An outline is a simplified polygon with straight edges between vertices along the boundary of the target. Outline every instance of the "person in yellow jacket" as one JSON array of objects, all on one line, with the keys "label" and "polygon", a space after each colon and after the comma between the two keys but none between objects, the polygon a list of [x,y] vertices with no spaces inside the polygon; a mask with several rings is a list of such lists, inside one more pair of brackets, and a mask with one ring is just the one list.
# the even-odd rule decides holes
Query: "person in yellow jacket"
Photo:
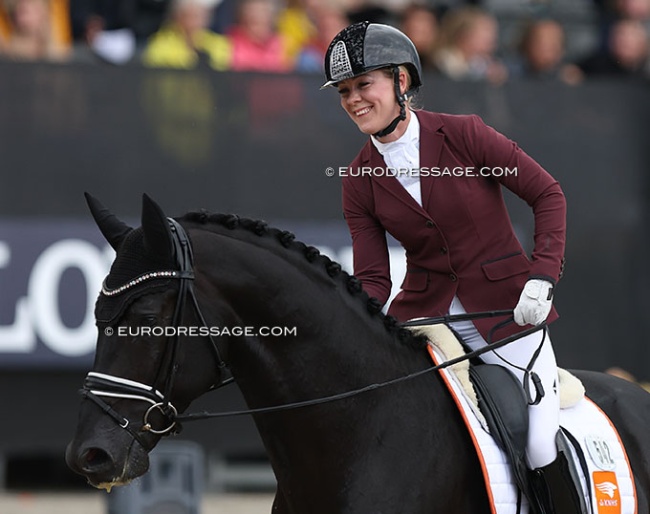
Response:
[{"label": "person in yellow jacket", "polygon": [[317,28],[313,20],[312,12],[317,0],[288,0],[286,8],[281,11],[278,17],[277,25],[278,31],[284,41],[285,53],[287,58],[291,63],[295,60],[302,49],[306,45],[317,36]]},{"label": "person in yellow jacket", "polygon": [[231,46],[227,38],[208,29],[212,12],[216,4],[215,0],[175,0],[172,5],[168,22],[149,39],[142,55],[142,61],[144,65],[152,67],[163,67],[183,69],[191,69],[204,64],[213,69],[221,71],[229,69],[232,55]]}]

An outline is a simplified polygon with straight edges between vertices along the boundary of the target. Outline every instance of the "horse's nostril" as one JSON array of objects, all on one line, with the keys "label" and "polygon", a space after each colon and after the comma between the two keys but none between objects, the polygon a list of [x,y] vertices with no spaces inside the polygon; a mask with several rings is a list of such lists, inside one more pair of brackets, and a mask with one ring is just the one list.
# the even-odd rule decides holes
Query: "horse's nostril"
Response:
[{"label": "horse's nostril", "polygon": [[112,460],[107,452],[99,448],[88,448],[82,456],[82,470],[89,472],[95,472],[101,469],[112,466]]}]

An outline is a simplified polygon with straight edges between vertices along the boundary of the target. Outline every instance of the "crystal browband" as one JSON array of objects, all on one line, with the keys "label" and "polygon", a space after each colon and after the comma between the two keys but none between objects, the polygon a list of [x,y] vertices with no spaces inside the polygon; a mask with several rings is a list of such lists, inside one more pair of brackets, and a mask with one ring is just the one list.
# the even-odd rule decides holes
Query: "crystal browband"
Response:
[{"label": "crystal browband", "polygon": [[140,276],[115,289],[109,289],[106,285],[106,281],[103,282],[101,292],[106,296],[113,296],[123,292],[149,279],[162,278],[182,278],[183,274],[178,271],[159,271],[157,272],[150,272]]}]

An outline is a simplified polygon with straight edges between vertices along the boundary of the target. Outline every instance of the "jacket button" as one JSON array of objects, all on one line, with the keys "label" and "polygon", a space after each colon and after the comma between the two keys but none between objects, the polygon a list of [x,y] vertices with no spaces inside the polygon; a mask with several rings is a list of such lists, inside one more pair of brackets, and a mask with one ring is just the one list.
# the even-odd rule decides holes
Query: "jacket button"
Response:
[{"label": "jacket button", "polygon": [[443,246],[443,247],[440,248],[440,253],[444,255],[445,254],[447,254],[448,250],[447,248]]},{"label": "jacket button", "polygon": [[451,273],[450,275],[449,273],[449,277],[452,282],[458,281],[457,280],[457,276],[455,274]]},{"label": "jacket button", "polygon": [[434,224],[432,220],[427,220],[426,223],[426,227],[430,228],[434,227]]}]

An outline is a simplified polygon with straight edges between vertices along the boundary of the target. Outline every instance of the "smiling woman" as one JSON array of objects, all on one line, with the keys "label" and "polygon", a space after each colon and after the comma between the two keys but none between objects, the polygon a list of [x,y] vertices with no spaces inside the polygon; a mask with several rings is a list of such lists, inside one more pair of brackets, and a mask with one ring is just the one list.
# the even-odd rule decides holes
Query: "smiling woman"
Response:
[{"label": "smiling woman", "polygon": [[[394,101],[393,93],[395,86],[393,71],[383,69],[369,72],[361,76],[343,80],[337,84],[342,107],[356,124],[361,132],[369,135],[378,134],[395,119],[400,119],[400,105]],[[410,89],[411,80],[409,72],[404,66],[399,66],[398,73],[399,90],[402,94]],[[377,139],[383,142],[389,142],[397,140],[403,131],[394,131]],[[407,98],[404,103],[410,108],[405,111],[407,123],[411,117],[410,102],[411,98]]]},{"label": "smiling woman", "polygon": [[[417,52],[412,42],[398,30],[389,26],[363,22],[349,26],[338,34],[331,43],[325,57],[325,69],[327,81],[322,87],[337,86],[341,97],[342,106],[364,133],[371,134],[385,142],[396,140],[403,133],[410,117],[410,109],[405,108],[412,94],[420,87],[422,70]],[[359,124],[360,118],[372,114],[368,117]]]},{"label": "smiling woman", "polygon": [[[452,322],[452,326],[472,351],[488,344],[496,334],[507,337],[522,331],[525,325],[540,325],[558,318],[552,303],[554,287],[563,272],[566,214],[565,198],[558,182],[511,140],[484,124],[477,116],[460,116],[413,110],[410,99],[421,85],[422,69],[416,48],[408,37],[393,27],[361,21],[346,28],[333,39],[325,56],[326,85],[338,87],[341,105],[362,133],[372,136],[349,166],[349,170],[368,169],[376,171],[368,174],[351,173],[342,180],[343,210],[353,241],[354,273],[361,281],[365,290],[383,306],[389,298],[391,283],[386,233],[390,233],[406,249],[407,273],[399,293],[387,311],[402,321],[414,318],[495,310],[514,310],[510,319]],[[559,403],[556,391],[557,375],[555,357],[547,331],[521,336],[514,346],[484,354],[485,362],[506,366],[519,380],[528,393],[530,425],[526,452],[538,501],[546,511],[564,514],[587,511],[566,470],[567,460],[555,447],[559,424]],[[535,247],[529,259],[516,237],[503,200],[502,185],[530,204],[535,216]],[[517,169],[516,174],[491,173],[446,175],[423,173],[432,169],[498,170]]]}]

